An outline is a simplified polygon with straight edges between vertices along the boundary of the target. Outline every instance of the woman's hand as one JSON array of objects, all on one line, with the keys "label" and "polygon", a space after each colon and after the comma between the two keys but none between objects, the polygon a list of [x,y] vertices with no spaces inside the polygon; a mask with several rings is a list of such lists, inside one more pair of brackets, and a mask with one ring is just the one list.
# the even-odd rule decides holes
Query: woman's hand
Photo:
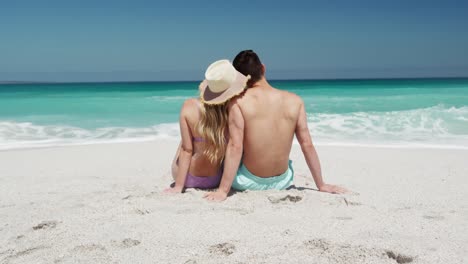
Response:
[{"label": "woman's hand", "polygon": [[169,194],[183,193],[182,192],[183,188],[177,187],[171,187],[166,189],[162,192]]}]

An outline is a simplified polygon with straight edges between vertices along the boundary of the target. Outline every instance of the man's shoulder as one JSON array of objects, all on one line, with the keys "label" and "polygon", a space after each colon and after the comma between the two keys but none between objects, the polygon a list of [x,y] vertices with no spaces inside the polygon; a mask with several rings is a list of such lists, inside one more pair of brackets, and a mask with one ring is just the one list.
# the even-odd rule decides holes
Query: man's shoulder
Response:
[{"label": "man's shoulder", "polygon": [[298,103],[302,102],[302,98],[298,95],[294,93],[288,91],[282,90],[275,88],[275,89],[281,97],[285,99],[294,103]]},{"label": "man's shoulder", "polygon": [[[296,104],[302,102],[302,98],[296,94],[291,92],[279,89],[274,87],[270,87],[270,88],[266,90],[253,88],[248,89],[240,95],[235,97],[230,100],[229,105],[237,105],[241,106],[245,103],[249,104],[253,101],[257,100],[261,100],[261,98],[269,97],[270,98],[280,98],[284,101],[285,100],[289,103]],[[275,100],[277,99],[272,99]]]}]

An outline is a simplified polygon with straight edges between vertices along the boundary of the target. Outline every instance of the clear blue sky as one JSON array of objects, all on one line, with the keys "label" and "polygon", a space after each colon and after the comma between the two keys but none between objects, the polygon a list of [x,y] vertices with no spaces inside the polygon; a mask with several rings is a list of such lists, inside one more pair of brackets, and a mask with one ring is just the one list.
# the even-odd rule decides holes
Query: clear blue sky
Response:
[{"label": "clear blue sky", "polygon": [[0,80],[45,81],[114,81],[137,80],[200,80],[209,62],[224,58],[232,59],[242,49],[254,49],[260,56],[267,68],[267,77],[272,79],[295,78],[323,78],[468,76],[468,1],[436,1],[400,0],[386,1],[370,0],[336,1],[332,0],[288,1],[221,1],[144,1],[138,0],[128,1],[68,0],[46,1],[0,0]]}]

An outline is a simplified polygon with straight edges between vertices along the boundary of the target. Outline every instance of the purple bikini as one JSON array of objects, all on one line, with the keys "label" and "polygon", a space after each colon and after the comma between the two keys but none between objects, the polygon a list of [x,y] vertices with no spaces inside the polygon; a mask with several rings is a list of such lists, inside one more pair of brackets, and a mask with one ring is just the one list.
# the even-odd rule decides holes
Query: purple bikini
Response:
[{"label": "purple bikini", "polygon": [[191,175],[190,173],[187,173],[187,175],[185,183],[185,187],[188,188],[194,188],[209,189],[216,188],[219,186],[221,179],[222,173],[218,171],[218,174],[214,176],[207,176],[203,177]]},{"label": "purple bikini", "polygon": [[[184,187],[189,188],[194,188],[209,189],[216,188],[219,186],[221,179],[222,175],[222,171],[221,170],[214,176],[197,176],[191,175],[188,171]],[[199,137],[193,137],[193,142],[203,142],[204,140],[203,138]]]}]

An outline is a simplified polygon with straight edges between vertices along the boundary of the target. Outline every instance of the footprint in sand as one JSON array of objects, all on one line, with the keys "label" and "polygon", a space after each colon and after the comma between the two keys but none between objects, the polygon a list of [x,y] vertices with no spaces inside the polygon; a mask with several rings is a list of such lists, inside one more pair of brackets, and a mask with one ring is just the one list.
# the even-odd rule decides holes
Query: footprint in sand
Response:
[{"label": "footprint in sand", "polygon": [[358,206],[362,205],[362,204],[358,202],[352,201],[344,197],[343,196],[343,201],[346,205],[347,206]]},{"label": "footprint in sand", "polygon": [[140,244],[141,242],[138,240],[133,239],[129,238],[127,238],[120,241],[118,241],[112,240],[111,243],[113,246],[121,248],[128,248],[136,246]]},{"label": "footprint in sand", "polygon": [[197,261],[195,260],[190,259],[185,262],[183,263],[186,264],[197,264]]},{"label": "footprint in sand", "polygon": [[405,263],[409,263],[413,261],[415,259],[412,257],[396,253],[392,251],[386,251],[387,256],[392,259],[396,261],[397,263],[401,264]]},{"label": "footprint in sand", "polygon": [[33,230],[47,229],[51,229],[55,228],[58,223],[57,221],[44,221],[35,226],[33,226]]},{"label": "footprint in sand", "polygon": [[24,256],[29,255],[39,250],[47,248],[44,246],[39,246],[37,247],[27,248],[27,249],[16,252],[13,251],[15,250],[9,250],[6,252],[4,253],[9,253],[9,255],[5,258],[3,259],[4,263],[9,263],[9,260],[12,260],[23,257]]},{"label": "footprint in sand", "polygon": [[138,240],[127,238],[122,241],[122,246],[127,248],[139,245],[141,242]]},{"label": "footprint in sand", "polygon": [[445,218],[443,216],[437,215],[423,215],[423,218],[431,220],[444,220]]},{"label": "footprint in sand", "polygon": [[144,215],[152,213],[148,210],[146,209],[135,209],[135,211],[134,209],[135,213],[136,213],[140,215]]},{"label": "footprint in sand", "polygon": [[273,204],[277,204],[283,202],[290,202],[295,203],[301,201],[303,197],[300,195],[294,195],[286,194],[288,195],[280,194],[278,195],[274,195],[268,196],[268,200]]},{"label": "footprint in sand", "polygon": [[369,262],[376,263],[390,263],[395,260],[398,264],[405,263],[409,263],[413,261],[413,257],[397,253],[393,251],[365,247],[360,245],[355,245],[343,243],[330,242],[324,239],[312,239],[304,242],[305,247],[309,249],[313,255],[317,256],[325,259],[321,260],[319,258],[318,262],[343,263],[365,263]]},{"label": "footprint in sand", "polygon": [[135,196],[131,195],[126,195],[128,196],[123,197],[122,200],[128,200],[133,198]]},{"label": "footprint in sand", "polygon": [[221,243],[211,246],[210,245],[209,251],[210,253],[215,254],[228,256],[234,253],[235,251],[235,247],[233,244],[229,243]]}]

